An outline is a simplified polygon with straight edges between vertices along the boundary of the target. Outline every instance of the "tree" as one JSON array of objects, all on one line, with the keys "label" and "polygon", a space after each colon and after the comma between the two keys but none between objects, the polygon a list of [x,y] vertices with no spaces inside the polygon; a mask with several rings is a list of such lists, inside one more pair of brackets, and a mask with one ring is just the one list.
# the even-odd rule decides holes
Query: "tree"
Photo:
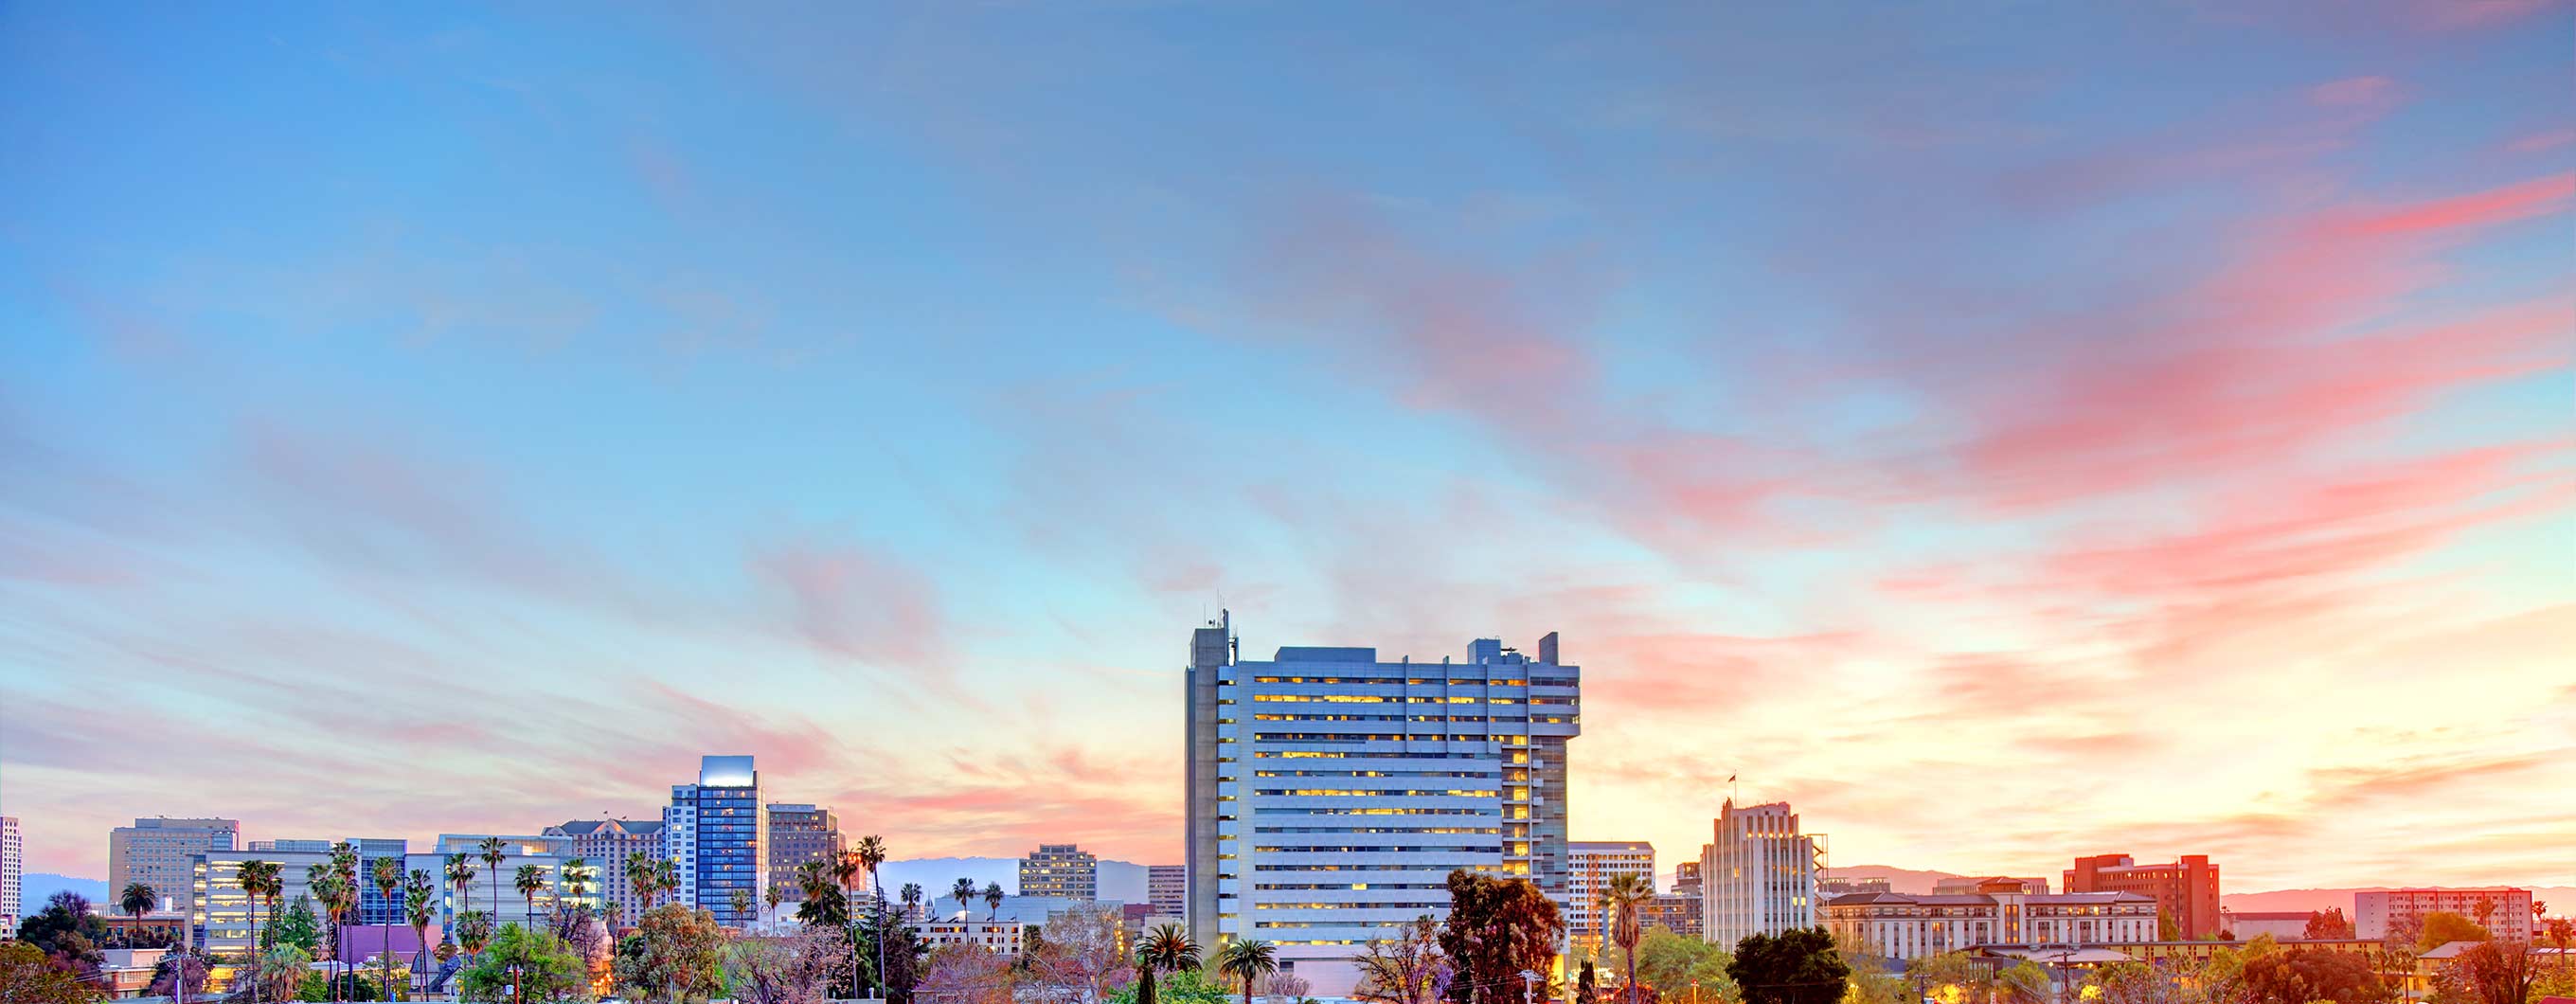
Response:
[{"label": "tree", "polygon": [[2522,1004],[2529,999],[2537,975],[2528,946],[2487,941],[2462,952],[2453,965],[2452,972],[2480,1004]]},{"label": "tree", "polygon": [[998,914],[998,908],[1006,898],[1004,890],[997,882],[990,882],[983,888],[982,897],[988,908],[988,921],[996,919]]},{"label": "tree", "polygon": [[769,920],[775,921],[778,907],[784,899],[784,888],[782,884],[772,883],[763,894]]},{"label": "tree", "polygon": [[492,884],[492,892],[493,912],[497,915],[499,899],[500,866],[507,856],[505,843],[498,836],[488,836],[477,844],[479,858],[484,862],[486,872]]},{"label": "tree", "polygon": [[680,879],[676,860],[666,857],[654,861],[653,878],[655,887],[661,892],[672,896],[674,904],[694,907],[695,904],[680,903],[677,895],[681,887]]},{"label": "tree", "polygon": [[321,949],[321,925],[309,896],[299,895],[289,902],[285,914],[277,925],[276,940],[279,945],[295,947],[311,958]]},{"label": "tree", "polygon": [[2498,904],[2492,896],[2482,894],[2473,904],[2473,918],[2476,924],[2483,928],[2490,926],[2491,917],[2498,911]]},{"label": "tree", "polygon": [[969,903],[979,895],[979,889],[971,878],[958,878],[950,892],[950,897],[957,901],[962,914],[968,907]]},{"label": "tree", "polygon": [[622,943],[615,963],[616,981],[638,995],[650,995],[669,1004],[703,998],[721,992],[721,953],[726,934],[709,911],[671,903],[646,912],[639,921],[636,933]]},{"label": "tree", "polygon": [[2354,937],[2354,926],[2344,915],[2340,907],[2331,907],[2324,911],[2311,913],[2301,936],[2307,940],[2348,939]]},{"label": "tree", "polygon": [[2160,904],[2157,913],[2157,938],[2161,941],[2178,941],[2182,939],[2179,923],[2168,908]]},{"label": "tree", "polygon": [[2424,916],[2416,946],[2419,953],[2456,941],[2486,941],[2490,935],[2484,928],[2460,914],[2446,911],[2435,911]]},{"label": "tree", "polygon": [[474,965],[457,974],[456,983],[461,998],[470,1001],[501,1001],[507,988],[516,990],[509,999],[551,1001],[570,996],[584,987],[585,964],[563,941],[549,932],[511,923],[503,925]]},{"label": "tree", "polygon": [[1726,970],[1748,1004],[1830,1004],[1840,998],[1851,971],[1835,949],[1831,935],[1821,927],[1789,929],[1777,937],[1757,933],[1740,940]]},{"label": "tree", "polygon": [[1179,924],[1160,924],[1146,935],[1138,950],[1138,964],[1150,970],[1173,973],[1199,969],[1201,962],[1201,946],[1187,935]]},{"label": "tree", "polygon": [[456,945],[470,958],[479,956],[495,934],[492,914],[487,911],[468,911],[457,916],[454,926]]},{"label": "tree", "polygon": [[1446,990],[1451,966],[1440,946],[1440,925],[1425,913],[1397,929],[1396,937],[1369,941],[1356,961],[1360,979],[1351,996],[1361,1000],[1393,1004],[1434,1004]]},{"label": "tree", "polygon": [[564,940],[584,962],[587,981],[597,984],[610,977],[615,951],[614,940],[605,921],[598,915],[586,910],[577,911]]},{"label": "tree", "polygon": [[363,960],[345,960],[342,942],[343,933],[351,916],[358,909],[362,888],[359,873],[359,854],[351,842],[341,841],[330,846],[328,868],[331,882],[321,898],[331,919],[330,940],[333,966],[332,987],[335,999],[350,981],[343,975],[344,963]]},{"label": "tree", "polygon": [[527,915],[532,925],[536,916],[533,900],[537,893],[547,890],[549,883],[543,867],[532,863],[519,866],[514,873],[513,886],[523,897]]},{"label": "tree", "polygon": [[743,925],[747,926],[751,917],[755,896],[749,889],[735,888],[729,892],[728,904],[736,916],[746,918]]},{"label": "tree", "polygon": [[330,921],[326,949],[330,962],[330,974],[325,981],[326,991],[334,995],[331,999],[336,999],[336,981],[339,968],[338,933],[341,917],[339,904],[341,899],[338,877],[330,862],[317,862],[307,866],[307,887],[312,897],[320,903],[324,914]]},{"label": "tree", "polygon": [[1438,941],[1454,972],[1446,994],[1456,1004],[1521,1004],[1529,989],[1523,974],[1552,972],[1558,942],[1564,937],[1565,925],[1557,905],[1528,880],[1498,878],[1462,870],[1452,871],[1446,882],[1452,905]]},{"label": "tree", "polygon": [[1050,917],[1042,929],[1042,938],[1022,950],[1028,974],[1035,987],[1060,1001],[1094,1004],[1123,982],[1130,970],[1123,957],[1119,914],[1099,909],[1075,909]]},{"label": "tree", "polygon": [[[1014,997],[1012,966],[1008,960],[988,948],[970,943],[944,946],[931,954],[920,982],[919,997],[930,1004],[1012,1004]],[[1134,1004],[1153,1004],[1140,995]]]},{"label": "tree", "polygon": [[1256,939],[1241,939],[1228,944],[1219,951],[1216,960],[1216,968],[1220,974],[1240,981],[1243,1004],[1251,1004],[1256,982],[1276,970],[1278,963],[1275,946],[1268,941]]},{"label": "tree", "polygon": [[411,967],[416,977],[422,976],[427,968],[426,954],[428,950],[427,928],[435,919],[437,880],[426,871],[414,869],[410,872],[403,888],[404,918],[415,931],[417,948]]},{"label": "tree", "polygon": [[119,905],[136,923],[128,926],[125,935],[126,947],[132,947],[133,932],[143,915],[155,904],[157,897],[152,887],[140,882],[130,882],[119,895]]},{"label": "tree", "polygon": [[825,998],[831,970],[838,965],[840,939],[837,931],[810,927],[788,937],[750,936],[734,938],[722,949],[726,988],[737,1004],[820,1004]]},{"label": "tree", "polygon": [[445,880],[463,895],[458,907],[459,916],[471,910],[471,884],[477,875],[471,855],[463,853],[451,853],[446,857]]},{"label": "tree", "polygon": [[[164,955],[156,966],[150,985],[145,992],[145,996],[184,997],[203,1000],[210,970],[205,957],[181,950]],[[0,994],[0,1000],[15,1000],[4,994]]]},{"label": "tree", "polygon": [[874,950],[883,965],[871,975],[876,985],[884,988],[890,1004],[910,1004],[921,971],[920,964],[928,948],[918,939],[918,932],[900,918],[890,917],[891,911],[882,909],[873,912],[859,928],[861,935],[876,946]]},{"label": "tree", "polygon": [[2333,1001],[2339,1004],[2375,1004],[2386,996],[2383,986],[2367,960],[2358,955],[2318,948],[2297,948],[2286,951],[2271,952],[2245,962],[2243,970],[2244,985],[2257,999],[2272,1004],[2308,1004],[2315,1001]]},{"label": "tree", "polygon": [[653,908],[658,885],[656,877],[655,859],[642,851],[632,851],[624,863],[624,870],[631,887],[642,901],[642,909],[647,912]]},{"label": "tree", "polygon": [[1594,962],[1586,958],[1580,967],[1574,1004],[1597,1004],[1598,998],[1597,981]]},{"label": "tree", "polygon": [[584,857],[571,857],[562,862],[558,873],[569,902],[558,900],[558,914],[570,909],[586,908],[585,896],[594,877],[595,870]]},{"label": "tree", "polygon": [[95,914],[88,898],[64,889],[48,897],[45,908],[23,922],[18,931],[18,939],[35,947],[53,964],[84,980],[94,979],[104,957],[99,947],[107,938],[106,922]]},{"label": "tree", "polygon": [[[868,872],[875,904],[876,932],[872,937],[877,941],[877,979],[883,984],[887,967],[884,949],[887,926],[882,916],[884,903],[883,888],[879,878],[879,869],[888,857],[887,845],[879,835],[870,834],[862,837],[849,855]],[[855,956],[853,960],[854,984],[856,963]]]},{"label": "tree", "polygon": [[1995,987],[2005,1000],[2028,1004],[2043,1004],[2051,999],[2052,978],[2048,970],[2033,961],[2026,959],[1997,973],[1995,979]]},{"label": "tree", "polygon": [[796,871],[797,884],[802,894],[796,913],[799,922],[811,926],[822,926],[837,929],[845,927],[852,921],[845,898],[830,876],[822,862],[808,861],[799,865]]},{"label": "tree", "polygon": [[[378,857],[371,866],[371,878],[382,899],[390,903],[403,889],[403,877],[400,859],[391,857]],[[393,997],[391,932],[396,925],[391,918],[385,923],[386,935],[380,946],[380,985],[387,1000]]]},{"label": "tree", "polygon": [[1654,899],[1655,891],[1650,877],[1634,874],[1614,875],[1602,893],[1602,904],[1610,910],[1612,939],[1626,955],[1626,984],[1623,988],[1624,997],[1633,1003],[1637,1000],[1635,949],[1641,937],[1640,914],[1644,906]]},{"label": "tree", "polygon": [[310,955],[295,944],[283,943],[256,955],[246,976],[236,976],[237,981],[247,979],[256,994],[278,1001],[294,999],[309,973]]},{"label": "tree", "polygon": [[1645,932],[1634,952],[1638,979],[1650,988],[1670,988],[1678,995],[1685,986],[1697,985],[1700,989],[1699,997],[1704,1004],[1727,1004],[1741,1000],[1739,992],[1726,971],[1731,958],[1724,947],[1707,943],[1698,938],[1679,935],[1667,928],[1658,927]]},{"label": "tree", "polygon": [[[236,865],[236,881],[254,910],[254,924],[253,953],[262,951],[274,944],[276,909],[283,891],[280,863],[251,859]],[[254,985],[254,1004],[258,1001],[259,986]]]},{"label": "tree", "polygon": [[29,1004],[90,1004],[103,996],[96,988],[81,980],[76,974],[52,963],[44,950],[29,942],[8,943],[0,941],[0,1001]]},{"label": "tree", "polygon": [[1909,961],[1906,968],[1906,978],[1925,995],[1935,997],[1949,1004],[1989,999],[1995,973],[1989,966],[1973,961],[1963,950],[1916,957]]}]

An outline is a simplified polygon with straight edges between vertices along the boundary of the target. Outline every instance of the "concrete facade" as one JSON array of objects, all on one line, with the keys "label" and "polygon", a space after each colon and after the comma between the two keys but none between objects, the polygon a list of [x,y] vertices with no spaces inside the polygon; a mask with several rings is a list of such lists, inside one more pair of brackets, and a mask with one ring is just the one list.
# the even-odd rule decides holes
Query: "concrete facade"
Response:
[{"label": "concrete facade", "polygon": [[1580,669],[1559,663],[1555,634],[1541,638],[1535,659],[1487,638],[1469,643],[1464,660],[1381,662],[1373,648],[1283,646],[1270,661],[1241,661],[1227,616],[1193,633],[1187,681],[1189,924],[1202,946],[1245,937],[1272,941],[1286,971],[1307,980],[1316,996],[1345,995],[1358,978],[1353,961],[1364,945],[1422,914],[1446,915],[1446,877],[1456,869],[1527,879],[1561,902],[1567,893],[1565,774],[1568,742],[1579,734]]},{"label": "concrete facade", "polygon": [[24,852],[23,837],[18,819],[10,816],[0,816],[0,939],[15,938],[22,907],[24,867]]},{"label": "concrete facade", "polygon": [[154,817],[136,819],[132,826],[112,828],[110,837],[107,898],[114,901],[130,883],[139,882],[152,888],[161,901],[160,910],[185,910],[194,878],[194,860],[199,854],[236,850],[241,823],[231,819]]},{"label": "concrete facade", "polygon": [[1148,870],[1148,901],[1155,915],[1176,918],[1185,918],[1187,907],[1187,884],[1188,870],[1186,865],[1149,865]]},{"label": "concrete facade", "polygon": [[2355,933],[2360,939],[2385,939],[2393,928],[2412,930],[2421,926],[2424,917],[2436,911],[2456,913],[2477,922],[2483,904],[2487,905],[2485,926],[2496,940],[2527,943],[2532,939],[2531,890],[2517,887],[2421,888],[2357,892],[2355,896]]},{"label": "concrete facade", "polygon": [[2068,892],[2134,892],[2157,899],[2160,907],[2176,920],[2182,940],[2204,940],[2220,934],[2220,868],[2205,855],[2186,855],[2171,863],[2139,865],[2127,854],[2106,854],[2076,859],[2073,867],[2063,872],[2063,889]]},{"label": "concrete facade", "polygon": [[1097,900],[1097,857],[1071,844],[1042,844],[1035,852],[1021,859],[1018,864],[1017,893],[1022,896],[1060,898],[1078,901]]},{"label": "concrete facade", "polygon": [[799,868],[809,862],[834,863],[845,853],[846,847],[836,814],[830,809],[808,804],[780,804],[767,806],[769,845],[767,853],[770,886],[781,890],[783,904],[802,901],[804,895],[797,874]]},{"label": "concrete facade", "polygon": [[544,829],[542,836],[564,842],[558,845],[571,857],[579,857],[595,870],[592,887],[603,909],[620,924],[632,924],[641,916],[643,903],[625,869],[629,854],[641,852],[657,860],[668,854],[663,823],[658,820],[606,820],[574,820]]},{"label": "concrete facade", "polygon": [[1823,909],[1822,923],[1837,938],[1860,947],[1869,954],[1907,960],[1982,946],[2143,944],[2157,940],[2156,900],[2142,894],[2122,892],[2033,895],[2020,892],[2018,885],[1996,884],[1987,892],[1954,895],[1856,894],[1834,898]]},{"label": "concrete facade", "polygon": [[1823,869],[1822,852],[1815,837],[1802,832],[1797,814],[1784,802],[1739,807],[1730,798],[1713,824],[1713,842],[1703,847],[1701,857],[1703,938],[1729,947],[1752,933],[1776,935],[1793,928],[1815,926],[1818,915],[1817,881]]},{"label": "concrete facade", "polygon": [[1578,942],[1597,946],[1607,939],[1613,917],[1601,908],[1599,901],[1614,877],[1621,875],[1642,875],[1651,886],[1656,880],[1655,852],[1649,841],[1585,841],[1567,843],[1567,892],[1562,902],[1569,936]]}]

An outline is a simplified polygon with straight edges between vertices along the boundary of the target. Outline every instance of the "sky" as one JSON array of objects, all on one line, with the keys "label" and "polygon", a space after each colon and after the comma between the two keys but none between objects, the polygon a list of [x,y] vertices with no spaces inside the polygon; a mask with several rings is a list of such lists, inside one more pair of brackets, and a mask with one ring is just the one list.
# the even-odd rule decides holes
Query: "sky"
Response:
[{"label": "sky", "polygon": [[2576,258],[2576,3],[1954,4],[657,4],[172,6],[143,19],[101,4],[0,3],[0,799],[26,830],[30,870],[104,875],[107,828],[140,815],[239,817],[251,838],[529,831],[570,818],[653,815],[704,753],[754,753],[774,799],[826,803],[902,857],[1021,854],[1043,839],[1145,863],[1181,852],[1183,671],[1190,628],[1229,609],[1247,655],[1315,643],[1428,659],[1556,631],[1587,684],[1568,797],[1576,839],[1651,839],[1667,869],[1706,841],[1720,799],[1790,800],[1840,863],[2052,876],[2078,854],[2215,855],[2229,887],[2576,882]]}]

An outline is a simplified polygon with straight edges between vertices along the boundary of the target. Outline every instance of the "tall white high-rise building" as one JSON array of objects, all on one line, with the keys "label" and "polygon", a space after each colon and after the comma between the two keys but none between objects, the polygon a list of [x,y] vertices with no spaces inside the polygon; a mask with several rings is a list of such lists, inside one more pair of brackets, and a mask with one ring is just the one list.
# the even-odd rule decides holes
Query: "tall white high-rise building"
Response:
[{"label": "tall white high-rise building", "polygon": [[0,815],[0,940],[15,937],[22,907],[24,859],[23,839],[18,820],[14,817]]},{"label": "tall white high-rise building", "polygon": [[1817,839],[1800,831],[1799,818],[1786,801],[1739,807],[1729,798],[1714,823],[1714,841],[1701,850],[1703,938],[1713,943],[1730,946],[1755,932],[1776,936],[1790,929],[1817,925],[1817,882],[1824,863]]},{"label": "tall white high-rise building", "polygon": [[1353,961],[1365,944],[1424,914],[1446,915],[1448,875],[1457,868],[1528,880],[1559,901],[1566,895],[1566,762],[1568,741],[1579,734],[1580,669],[1559,663],[1556,634],[1541,639],[1535,659],[1485,638],[1470,643],[1464,660],[1383,662],[1372,648],[1283,647],[1267,662],[1238,661],[1228,616],[1194,632],[1188,680],[1187,897],[1192,936],[1205,946],[1243,937],[1272,941],[1284,968],[1307,981],[1316,995],[1344,995],[1358,978]]},{"label": "tall white high-rise building", "polygon": [[1612,916],[1600,908],[1600,900],[1614,878],[1623,875],[1643,876],[1650,891],[1654,888],[1656,870],[1655,853],[1650,841],[1587,841],[1567,843],[1568,877],[1566,894],[1561,903],[1569,936],[1596,945],[1606,939]]},{"label": "tall white high-rise building", "polygon": [[[709,910],[723,925],[741,927],[757,919],[770,881],[768,866],[769,826],[753,757],[748,755],[703,756],[698,783],[675,785],[663,818],[668,857],[676,860],[680,883],[675,901]],[[749,892],[749,910],[735,910],[732,894],[738,890]]]}]

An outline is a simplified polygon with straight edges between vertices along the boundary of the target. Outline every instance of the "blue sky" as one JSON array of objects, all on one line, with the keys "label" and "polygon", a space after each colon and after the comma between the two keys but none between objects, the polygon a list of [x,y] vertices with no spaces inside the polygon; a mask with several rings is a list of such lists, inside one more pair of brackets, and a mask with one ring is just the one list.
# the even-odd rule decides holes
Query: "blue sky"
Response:
[{"label": "blue sky", "polygon": [[[1557,630],[1594,680],[1573,792],[1577,837],[1654,839],[1670,861],[1695,849],[1728,773],[1835,833],[1838,861],[2040,874],[2081,853],[2223,854],[2233,885],[2566,881],[2576,722],[2569,412],[2576,9],[2563,3],[2384,3],[2315,8],[1830,5],[1810,8],[1309,5],[320,7],[179,8],[145,20],[67,4],[0,9],[0,419],[0,787],[42,870],[102,871],[105,827],[131,815],[236,814],[258,835],[532,828],[601,810],[646,815],[702,751],[758,753],[785,798],[827,802],[907,855],[1016,853],[1043,837],[1142,862],[1178,852],[1178,668],[1188,627],[1231,607],[1248,648],[1343,642],[1426,658]],[[1946,823],[1963,799],[2010,824],[1968,833]]]}]

